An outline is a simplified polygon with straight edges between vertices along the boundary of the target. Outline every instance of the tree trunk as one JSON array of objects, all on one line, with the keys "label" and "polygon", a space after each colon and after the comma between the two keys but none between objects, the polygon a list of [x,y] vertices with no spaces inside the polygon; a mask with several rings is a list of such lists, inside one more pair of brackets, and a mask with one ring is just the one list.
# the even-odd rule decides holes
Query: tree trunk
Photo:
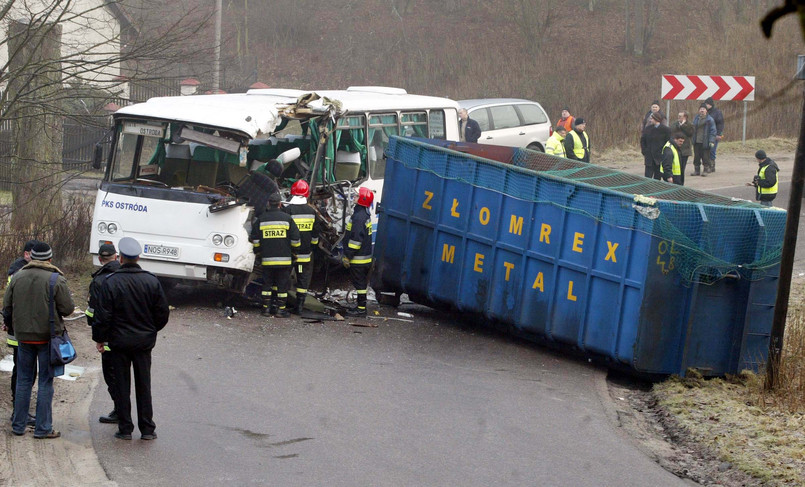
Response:
[{"label": "tree trunk", "polygon": [[625,8],[625,49],[627,53],[631,53],[633,48],[631,26],[631,11],[630,9],[632,0],[624,0]]},{"label": "tree trunk", "polygon": [[644,20],[644,0],[637,0],[636,3],[634,13],[635,22],[634,43],[634,47],[633,51],[636,56],[642,56],[644,52],[644,31],[645,27]]},{"label": "tree trunk", "polygon": [[16,53],[10,61],[10,71],[16,73],[9,83],[9,90],[17,102],[9,115],[12,121],[13,145],[12,228],[20,234],[44,237],[50,226],[61,216],[61,185],[63,117],[58,94],[62,86],[61,53],[61,27],[53,24],[28,24],[12,21],[9,26],[8,52]]}]

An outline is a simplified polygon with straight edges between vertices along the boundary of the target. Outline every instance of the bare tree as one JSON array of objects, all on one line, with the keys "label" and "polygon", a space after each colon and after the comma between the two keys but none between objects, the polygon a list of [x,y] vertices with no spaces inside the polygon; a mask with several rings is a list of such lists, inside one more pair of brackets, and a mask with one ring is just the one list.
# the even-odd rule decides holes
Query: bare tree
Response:
[{"label": "bare tree", "polygon": [[[656,0],[625,0],[625,12],[626,20],[625,24],[626,34],[626,39],[625,46],[626,50],[636,56],[643,56],[648,49],[648,45],[653,36],[655,27],[659,16],[659,2]],[[632,24],[632,18],[634,22],[634,29],[631,28]]]},{"label": "bare tree", "polygon": [[114,98],[125,98],[131,83],[161,80],[175,65],[202,50],[197,43],[186,42],[207,23],[208,16],[168,9],[162,4],[163,19],[144,28],[135,24],[136,17],[125,13],[119,4],[103,0],[94,3],[71,0],[11,0],[0,8],[0,24],[7,32],[0,40],[0,126],[5,132],[0,134],[12,138],[11,154],[0,154],[13,165],[12,182],[12,227],[29,235],[43,235],[61,212],[60,188],[64,180],[61,157],[62,143],[62,120],[78,115],[72,110],[76,96],[85,115],[93,115],[94,109]]},{"label": "bare tree", "polygon": [[527,49],[532,54],[538,54],[542,48],[544,42],[549,36],[551,29],[556,21],[557,7],[555,0],[516,0],[515,7],[514,19],[526,43]]}]

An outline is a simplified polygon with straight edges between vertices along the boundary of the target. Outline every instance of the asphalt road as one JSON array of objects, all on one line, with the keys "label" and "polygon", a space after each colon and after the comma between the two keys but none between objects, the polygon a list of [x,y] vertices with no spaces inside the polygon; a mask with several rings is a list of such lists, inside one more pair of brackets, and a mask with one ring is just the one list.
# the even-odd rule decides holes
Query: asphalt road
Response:
[{"label": "asphalt road", "polygon": [[[159,439],[124,441],[112,438],[116,427],[97,423],[97,416],[111,409],[104,386],[97,389],[91,408],[92,441],[107,475],[121,486],[273,485],[288,486],[487,486],[491,485],[590,486],[688,485],[646,457],[614,424],[606,402],[605,371],[589,364],[565,358],[535,346],[488,332],[427,308],[408,305],[402,309],[416,315],[412,322],[360,319],[380,326],[371,328],[331,322],[307,324],[299,320],[284,321],[262,318],[253,310],[243,310],[231,321],[207,304],[215,299],[200,296],[170,299],[177,307],[153,354],[154,409]],[[382,315],[395,316],[395,308],[381,307]]]}]

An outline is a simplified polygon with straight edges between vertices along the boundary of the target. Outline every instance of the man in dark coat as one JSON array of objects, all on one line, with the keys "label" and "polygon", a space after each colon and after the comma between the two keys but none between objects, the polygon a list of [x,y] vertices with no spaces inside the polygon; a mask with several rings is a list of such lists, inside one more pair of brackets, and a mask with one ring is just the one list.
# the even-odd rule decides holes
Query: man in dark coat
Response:
[{"label": "man in dark coat", "polygon": [[710,150],[713,146],[716,134],[715,124],[712,118],[707,114],[706,105],[702,104],[699,108],[699,111],[693,121],[694,134],[692,140],[694,151],[694,172],[690,175],[697,176],[705,176],[711,171]]},{"label": "man in dark coat", "polygon": [[586,132],[586,121],[580,117],[575,118],[575,126],[573,130],[568,133],[563,142],[565,146],[566,157],[569,159],[590,163],[590,142],[589,137]]},{"label": "man in dark coat", "polygon": [[[92,274],[92,280],[89,286],[88,303],[85,313],[88,325],[91,326],[95,323],[94,313],[99,303],[102,282],[121,267],[118,261],[117,252],[113,244],[107,243],[100,246],[98,257],[101,267]],[[110,353],[102,353],[101,358],[103,377],[107,385],[107,389],[114,402],[114,372]],[[99,422],[104,423],[118,423],[118,416],[114,408],[108,415],[99,417]],[[108,345],[104,345],[104,352],[110,351]]]},{"label": "man in dark coat", "polygon": [[461,141],[476,143],[481,135],[481,130],[479,124],[473,119],[469,118],[467,110],[462,108],[457,112],[460,120],[460,130],[459,132]]},{"label": "man in dark coat", "polygon": [[772,206],[772,202],[776,197],[779,185],[778,176],[779,168],[773,160],[767,157],[766,153],[762,150],[758,150],[754,156],[758,162],[758,171],[751,183],[745,183],[749,186],[754,186],[756,193],[755,198],[764,206]]},{"label": "man in dark coat", "polygon": [[654,112],[651,116],[651,123],[646,127],[641,136],[641,152],[644,157],[645,172],[644,173],[645,177],[658,180],[662,179],[662,168],[661,168],[663,148],[670,138],[670,130],[667,126],[662,124],[663,119],[660,112]]},{"label": "man in dark coat", "polygon": [[723,138],[724,122],[724,117],[722,111],[715,107],[713,97],[708,97],[704,102],[706,106],[708,114],[714,119],[716,134],[713,146],[711,147],[710,154],[710,162],[711,172],[715,172],[716,153],[719,142]]},{"label": "man in dark coat", "polygon": [[[124,237],[119,241],[118,248],[121,258],[121,267],[105,279],[101,286],[99,305],[95,312],[95,321],[92,328],[92,337],[99,352],[109,353],[114,373],[115,391],[113,395],[118,419],[118,430],[114,437],[131,441],[133,429],[130,395],[132,365],[134,372],[139,429],[143,440],[152,440],[157,438],[153,416],[150,373],[151,363],[151,352],[156,343],[157,333],[167,324],[169,317],[169,307],[163,290],[157,277],[141,268],[138,264],[141,247],[138,241],[130,237]],[[105,342],[111,351],[104,351]]]}]

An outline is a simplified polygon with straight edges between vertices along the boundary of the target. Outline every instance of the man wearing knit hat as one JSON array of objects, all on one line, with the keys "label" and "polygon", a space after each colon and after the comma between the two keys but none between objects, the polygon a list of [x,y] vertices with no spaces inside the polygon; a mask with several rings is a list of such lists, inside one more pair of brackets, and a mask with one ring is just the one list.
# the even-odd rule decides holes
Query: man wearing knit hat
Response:
[{"label": "man wearing knit hat", "polygon": [[[114,390],[112,394],[119,428],[114,437],[125,440],[131,440],[134,427],[131,415],[131,369],[134,369],[138,426],[143,440],[153,440],[157,438],[153,416],[150,373],[151,363],[151,352],[156,343],[157,333],[168,323],[169,309],[166,297],[157,277],[137,265],[142,249],[140,243],[131,237],[124,237],[117,243],[121,259],[121,267],[105,279],[101,285],[99,304],[95,310],[92,337],[99,352],[109,354],[114,376]],[[106,342],[110,351],[105,351]]]},{"label": "man wearing knit hat", "polygon": [[573,130],[569,132],[564,141],[566,156],[569,159],[575,160],[590,163],[590,144],[588,135],[585,131],[586,127],[586,121],[578,116],[575,120],[575,126]]},{"label": "man wearing knit hat", "polygon": [[762,150],[758,150],[755,155],[758,165],[758,171],[751,183],[746,183],[747,186],[754,186],[756,190],[755,198],[764,206],[772,206],[772,202],[776,197],[778,190],[778,175],[779,169],[775,161],[767,157],[766,153]]},{"label": "man wearing knit hat", "polygon": [[9,327],[19,342],[18,374],[11,433],[21,437],[24,433],[29,411],[32,390],[38,364],[39,374],[34,437],[38,439],[56,438],[61,435],[52,426],[52,408],[54,368],[50,363],[50,340],[51,286],[53,290],[54,333],[61,334],[64,329],[62,317],[70,315],[75,308],[65,279],[61,271],[50,262],[53,254],[49,245],[43,242],[37,242],[30,251],[31,261],[18,272],[10,282],[4,298],[3,315],[5,325]]}]

